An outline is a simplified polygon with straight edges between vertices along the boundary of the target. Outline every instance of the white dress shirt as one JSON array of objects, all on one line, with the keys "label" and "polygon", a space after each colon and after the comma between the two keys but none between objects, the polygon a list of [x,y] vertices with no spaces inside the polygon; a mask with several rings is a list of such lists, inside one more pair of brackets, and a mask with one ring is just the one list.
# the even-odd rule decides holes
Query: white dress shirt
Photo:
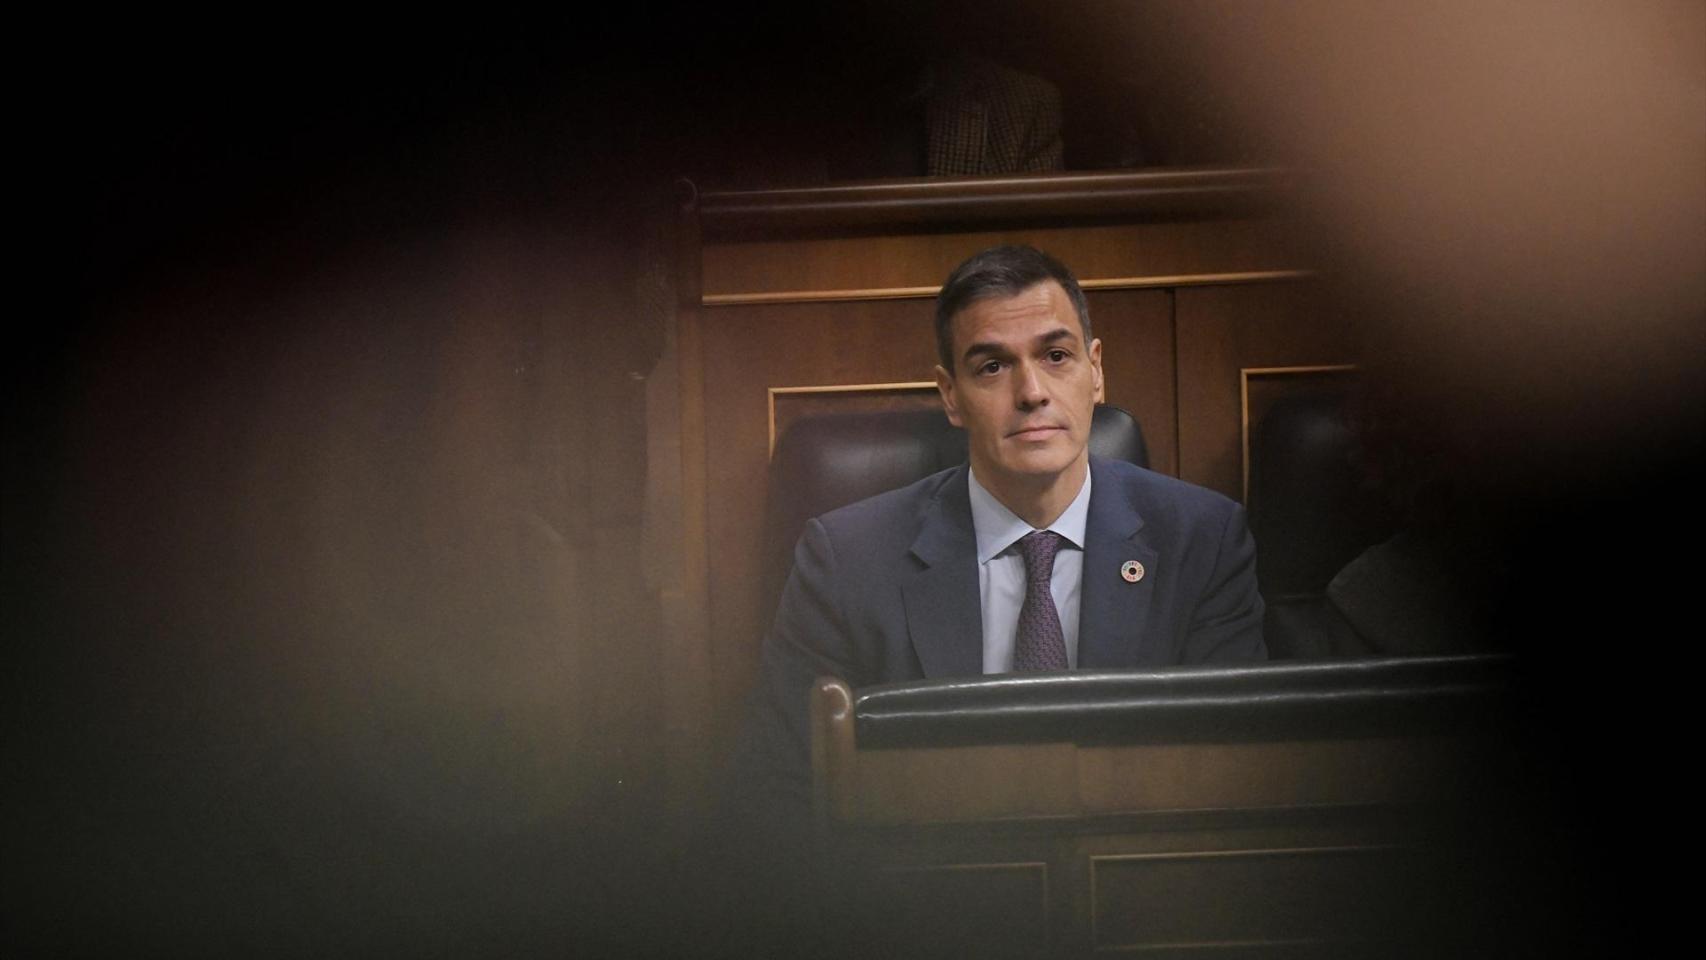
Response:
[{"label": "white dress shirt", "polygon": [[[1012,672],[1017,622],[1026,592],[1026,570],[1016,541],[1036,530],[1009,510],[979,483],[974,471],[968,470],[970,503],[976,538],[983,633],[983,670],[986,675]],[[1064,635],[1068,666],[1077,668],[1084,542],[1091,485],[1088,469],[1082,487],[1067,509],[1047,528],[1066,539],[1056,554],[1050,588]]]}]

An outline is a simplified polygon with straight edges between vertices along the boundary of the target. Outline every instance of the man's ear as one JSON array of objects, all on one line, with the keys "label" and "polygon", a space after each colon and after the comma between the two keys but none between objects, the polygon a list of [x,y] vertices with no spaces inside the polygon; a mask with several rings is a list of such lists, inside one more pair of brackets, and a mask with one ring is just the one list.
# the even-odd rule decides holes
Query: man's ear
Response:
[{"label": "man's ear", "polygon": [[1104,376],[1102,364],[1102,342],[1098,339],[1092,339],[1089,351],[1089,355],[1093,372],[1093,384],[1094,388],[1093,401],[1099,404],[1105,402]]},{"label": "man's ear", "polygon": [[955,392],[956,383],[952,375],[942,366],[938,365],[934,368],[937,387],[949,422],[956,427],[963,427],[957,404]]}]

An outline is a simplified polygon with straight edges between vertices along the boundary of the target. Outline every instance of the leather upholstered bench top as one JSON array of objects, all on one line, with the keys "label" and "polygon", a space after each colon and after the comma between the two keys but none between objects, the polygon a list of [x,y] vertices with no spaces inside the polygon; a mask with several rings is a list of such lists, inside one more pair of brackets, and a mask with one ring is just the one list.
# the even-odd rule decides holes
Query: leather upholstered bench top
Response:
[{"label": "leather upholstered bench top", "polygon": [[1097,744],[1350,738],[1427,734],[1470,734],[1491,729],[1507,701],[1514,661],[1509,656],[1412,657],[1157,668],[1142,671],[1015,674],[958,681],[916,681],[869,687],[856,691],[854,706],[856,738],[860,749],[968,745],[980,743],[1067,742]]}]

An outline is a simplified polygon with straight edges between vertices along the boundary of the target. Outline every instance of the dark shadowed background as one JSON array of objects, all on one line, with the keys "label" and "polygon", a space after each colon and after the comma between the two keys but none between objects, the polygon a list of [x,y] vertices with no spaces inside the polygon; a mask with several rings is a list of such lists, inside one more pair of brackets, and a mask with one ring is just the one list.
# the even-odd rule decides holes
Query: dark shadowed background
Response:
[{"label": "dark shadowed background", "polygon": [[1367,317],[1367,364],[1499,528],[1510,590],[1495,619],[1509,643],[1556,674],[1530,731],[1587,825],[1566,855],[1629,868],[1621,840],[1654,773],[1632,746],[1677,720],[1662,679],[1693,643],[1706,336],[1706,23],[1698,4],[1516,5],[1494,14],[1393,4],[1001,4],[918,13],[899,3],[780,15],[650,4],[537,18],[132,15],[44,25],[17,40],[42,59],[21,97],[30,173],[12,183],[28,214],[7,367],[4,487],[4,918],[7,955],[418,955],[716,951],[717,944],[671,928],[693,814],[663,806],[654,595],[670,572],[647,555],[647,380],[672,334],[676,177],[724,187],[793,185],[890,172],[862,148],[893,119],[887,92],[947,36],[1052,80],[1063,90],[1068,168],[1280,162],[1313,172],[1298,212],[1318,225],[1318,261]]}]

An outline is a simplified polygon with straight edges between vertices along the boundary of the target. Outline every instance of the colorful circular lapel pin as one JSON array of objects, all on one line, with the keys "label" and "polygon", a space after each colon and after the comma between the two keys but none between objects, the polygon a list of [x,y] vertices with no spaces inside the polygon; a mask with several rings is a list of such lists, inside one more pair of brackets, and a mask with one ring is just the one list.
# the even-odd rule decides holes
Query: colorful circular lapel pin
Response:
[{"label": "colorful circular lapel pin", "polygon": [[1141,563],[1135,560],[1128,560],[1121,567],[1121,575],[1126,582],[1135,583],[1142,579],[1145,574],[1145,568]]}]

